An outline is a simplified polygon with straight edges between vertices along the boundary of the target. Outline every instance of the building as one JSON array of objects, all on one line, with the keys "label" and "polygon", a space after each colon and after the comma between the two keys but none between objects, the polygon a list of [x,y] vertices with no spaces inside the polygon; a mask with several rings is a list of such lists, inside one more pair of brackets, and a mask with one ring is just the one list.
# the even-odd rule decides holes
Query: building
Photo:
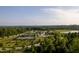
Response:
[{"label": "building", "polygon": [[17,39],[29,40],[34,39],[35,39],[35,35],[31,34],[25,34],[18,36]]}]

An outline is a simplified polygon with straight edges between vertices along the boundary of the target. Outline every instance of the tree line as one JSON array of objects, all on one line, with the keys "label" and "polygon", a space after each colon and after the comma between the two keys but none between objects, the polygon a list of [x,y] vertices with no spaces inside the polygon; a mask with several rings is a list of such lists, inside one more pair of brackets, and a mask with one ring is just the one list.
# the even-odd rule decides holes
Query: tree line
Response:
[{"label": "tree line", "polygon": [[58,30],[56,29],[60,30],[58,29],[62,30],[60,29],[65,29],[69,30],[67,29],[72,30],[79,30],[79,25],[52,25],[54,26],[50,25],[52,26],[0,26],[0,37],[6,36],[13,35],[25,32],[25,31],[34,30]]}]

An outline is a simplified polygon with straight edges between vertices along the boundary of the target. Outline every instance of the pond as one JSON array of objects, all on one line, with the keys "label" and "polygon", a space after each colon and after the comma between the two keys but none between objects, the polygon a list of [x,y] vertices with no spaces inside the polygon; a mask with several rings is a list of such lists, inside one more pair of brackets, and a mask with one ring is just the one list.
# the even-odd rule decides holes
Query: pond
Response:
[{"label": "pond", "polygon": [[72,31],[68,31],[60,32],[61,33],[78,33],[79,31],[77,30],[70,30]]}]

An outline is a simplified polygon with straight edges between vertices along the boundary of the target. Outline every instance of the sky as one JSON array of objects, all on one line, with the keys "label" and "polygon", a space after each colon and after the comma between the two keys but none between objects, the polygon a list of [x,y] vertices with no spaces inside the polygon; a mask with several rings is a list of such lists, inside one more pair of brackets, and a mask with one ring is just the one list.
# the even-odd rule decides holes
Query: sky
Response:
[{"label": "sky", "polygon": [[73,25],[74,24],[79,25],[79,7],[77,6],[0,6],[0,26],[1,26],[5,25],[3,26],[8,25],[8,26],[17,25],[27,25],[25,26],[32,25]]}]

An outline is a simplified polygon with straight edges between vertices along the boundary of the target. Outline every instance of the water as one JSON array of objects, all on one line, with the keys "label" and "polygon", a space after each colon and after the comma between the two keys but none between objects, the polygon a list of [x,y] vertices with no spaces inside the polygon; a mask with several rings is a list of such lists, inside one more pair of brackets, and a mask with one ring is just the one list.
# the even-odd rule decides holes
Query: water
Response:
[{"label": "water", "polygon": [[78,33],[79,31],[77,30],[73,30],[69,31],[61,32],[62,33]]}]

